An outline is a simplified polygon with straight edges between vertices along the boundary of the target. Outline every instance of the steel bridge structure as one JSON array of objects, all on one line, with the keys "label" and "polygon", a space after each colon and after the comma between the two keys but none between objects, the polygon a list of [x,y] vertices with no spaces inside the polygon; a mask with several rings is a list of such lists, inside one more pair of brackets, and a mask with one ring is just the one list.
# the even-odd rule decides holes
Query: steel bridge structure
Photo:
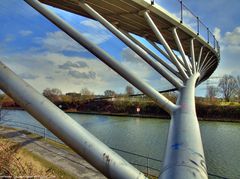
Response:
[{"label": "steel bridge structure", "polygon": [[[188,179],[193,178],[200,179],[204,179],[208,178],[204,153],[198,121],[195,108],[195,88],[204,81],[210,77],[219,64],[220,56],[220,48],[214,36],[212,36],[213,42],[209,41],[211,34],[207,27],[207,38],[202,38],[199,26],[201,22],[197,16],[197,31],[195,31],[184,23],[183,15],[183,7],[180,11],[181,16],[180,20],[152,1],[148,0],[39,0],[24,0],[27,3],[94,55],[100,60],[145,94],[150,97],[161,107],[171,115],[171,119],[170,124],[165,152],[164,164],[159,177],[163,179]],[[4,92],[10,96],[35,118],[66,144],[85,159],[108,178],[124,178],[128,179],[137,178],[146,178],[146,176],[130,164],[124,159],[99,140],[25,82],[6,66],[0,62],[0,87]],[[135,75],[131,70],[124,66],[102,49],[90,41],[79,32],[62,19],[48,9],[43,3],[58,8],[95,20],[99,22],[123,42],[138,55],[156,71],[160,74],[178,90],[178,96],[176,104],[166,98],[150,85]],[[134,36],[132,34],[145,38],[152,46],[162,54],[164,58],[161,57]],[[181,8],[184,4],[180,1]]]}]

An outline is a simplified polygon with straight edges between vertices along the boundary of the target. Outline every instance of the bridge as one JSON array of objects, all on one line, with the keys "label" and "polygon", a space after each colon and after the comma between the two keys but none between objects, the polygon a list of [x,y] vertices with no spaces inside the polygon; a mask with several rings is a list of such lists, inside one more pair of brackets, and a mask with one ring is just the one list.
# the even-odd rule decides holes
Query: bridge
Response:
[{"label": "bridge", "polygon": [[[200,28],[200,24],[204,24],[196,16],[197,30],[194,30],[184,23],[183,13],[184,5],[180,0],[180,20],[172,15],[160,6],[151,1],[145,0],[67,0],[24,0],[26,2],[81,45],[138,89],[150,97],[161,107],[171,115],[171,119],[165,153],[164,163],[159,178],[183,179],[190,178],[206,179],[208,177],[200,131],[195,109],[195,103],[194,99],[195,91],[195,87],[210,77],[218,65],[220,58],[220,49],[217,41],[208,28],[206,28],[207,38],[203,37]],[[146,176],[130,164],[124,159],[100,141],[53,104],[20,78],[4,64],[0,63],[0,88],[17,102],[27,111],[48,129],[75,151],[101,172],[108,178],[146,178]],[[129,69],[121,64],[115,59],[102,49],[89,40],[58,16],[46,8],[42,3],[93,19],[99,22],[123,42],[169,82],[178,90],[178,98],[175,104],[166,98],[150,85],[139,78]],[[153,48],[160,52],[163,56],[162,58],[131,34],[142,37],[151,44]]]}]

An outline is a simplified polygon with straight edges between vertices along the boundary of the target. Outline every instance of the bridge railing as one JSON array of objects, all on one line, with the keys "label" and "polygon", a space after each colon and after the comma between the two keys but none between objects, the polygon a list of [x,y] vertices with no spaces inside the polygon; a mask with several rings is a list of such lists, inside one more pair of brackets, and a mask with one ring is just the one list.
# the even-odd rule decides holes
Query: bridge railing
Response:
[{"label": "bridge railing", "polygon": [[[160,174],[160,168],[162,168],[163,161],[149,156],[136,153],[117,148],[113,147],[109,147],[118,153],[120,155],[126,159],[126,160],[137,168],[147,176],[152,177],[158,177]],[[48,130],[40,124],[32,124],[24,122],[21,122],[13,120],[7,119],[9,120],[1,120],[0,123],[1,126],[9,127],[26,130],[28,132],[42,136],[43,138],[52,140],[59,143],[64,144],[63,142],[54,135]],[[208,173],[209,178],[216,179],[229,179],[226,177],[220,176],[212,173]]]},{"label": "bridge railing", "polygon": [[[182,23],[186,25],[192,29],[196,34],[201,36],[208,44],[218,52],[216,53],[220,53],[220,48],[219,43],[216,38],[214,34],[210,31],[208,26],[204,23],[202,21],[189,7],[184,4],[182,0],[166,0],[166,2],[162,1],[161,2],[160,6],[164,8],[170,12]],[[153,4],[156,3],[156,0],[151,0],[152,5]]]}]

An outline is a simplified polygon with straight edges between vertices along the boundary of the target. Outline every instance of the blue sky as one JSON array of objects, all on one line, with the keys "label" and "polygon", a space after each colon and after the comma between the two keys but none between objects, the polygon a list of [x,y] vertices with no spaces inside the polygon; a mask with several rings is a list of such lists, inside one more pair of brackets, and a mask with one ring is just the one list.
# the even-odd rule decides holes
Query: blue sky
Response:
[{"label": "blue sky", "polygon": [[[79,92],[82,88],[86,87],[98,94],[102,94],[105,89],[112,89],[118,92],[124,92],[124,87],[129,84],[99,60],[80,46],[52,24],[21,0],[2,0],[0,6],[0,19],[1,23],[0,34],[0,56],[2,61],[40,92],[47,87],[60,89],[64,92]],[[202,19],[205,24],[209,26],[216,36],[220,43],[221,47],[221,62],[219,67],[213,76],[221,76],[226,73],[236,75],[240,75],[239,69],[240,65],[239,55],[240,57],[240,11],[240,4],[238,0],[231,0],[231,2],[226,0],[203,0],[199,1],[185,0],[185,4]],[[77,29],[86,37],[109,53],[121,63],[129,68],[141,78],[159,90],[171,86],[147,65],[135,54],[101,25],[94,21],[49,7],[48,8],[56,13]],[[178,8],[177,0],[158,0],[157,3],[176,15],[178,15]],[[197,95],[204,95],[204,91],[199,87]],[[188,23],[192,23],[189,19]]]}]

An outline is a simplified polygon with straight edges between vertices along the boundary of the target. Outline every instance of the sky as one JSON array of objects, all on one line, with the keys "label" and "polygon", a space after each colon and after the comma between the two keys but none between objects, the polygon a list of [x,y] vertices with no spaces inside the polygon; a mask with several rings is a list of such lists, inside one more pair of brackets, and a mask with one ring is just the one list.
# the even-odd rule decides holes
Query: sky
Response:
[{"label": "sky", "polygon": [[[70,92],[79,92],[83,88],[88,88],[96,94],[102,94],[106,89],[111,89],[119,93],[123,93],[125,88],[129,83],[104,64],[94,56],[78,44],[29,6],[22,0],[1,0],[0,9],[0,20],[1,24],[0,33],[0,59],[16,73],[40,92],[47,88],[57,88],[61,89],[63,93]],[[221,51],[221,61],[219,66],[213,76],[221,76],[225,74],[240,75],[239,66],[240,68],[240,11],[239,13],[240,5],[239,0],[233,0],[229,1],[225,0],[198,0],[196,1],[188,0],[183,1],[210,29],[213,32],[220,43]],[[154,87],[158,90],[166,89],[172,87],[169,83],[145,63],[138,56],[100,24],[95,21],[47,6],[47,8],[56,13],[80,32],[91,41],[99,46],[106,51],[119,62],[134,73],[140,78]],[[156,0],[154,1],[178,17],[179,13],[177,0]],[[185,22],[194,28],[195,26],[189,14],[185,14]],[[204,84],[197,89],[197,95],[205,95]]]}]

